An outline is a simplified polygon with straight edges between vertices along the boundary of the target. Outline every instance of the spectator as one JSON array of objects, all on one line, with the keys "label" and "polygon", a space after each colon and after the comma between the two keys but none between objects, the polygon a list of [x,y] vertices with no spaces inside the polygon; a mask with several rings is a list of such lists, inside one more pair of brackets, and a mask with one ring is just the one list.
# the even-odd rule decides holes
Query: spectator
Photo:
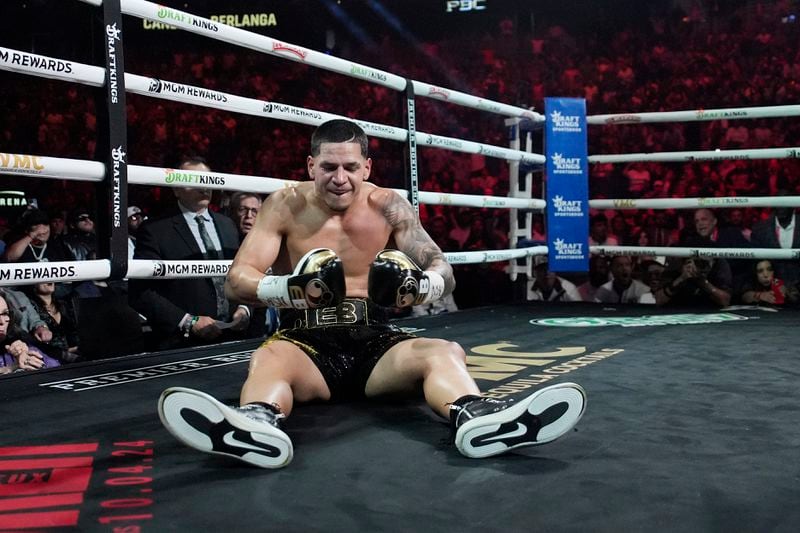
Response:
[{"label": "spectator", "polygon": [[610,272],[608,260],[605,255],[595,254],[590,257],[589,266],[589,279],[585,282],[577,287],[582,300],[588,302],[596,302],[595,297],[599,288],[610,280]]},{"label": "spectator", "polygon": [[[748,248],[752,245],[747,241],[739,229],[731,227],[719,228],[717,218],[713,211],[704,207],[695,211],[693,216],[694,234],[689,234],[683,242],[684,246],[699,247]],[[739,286],[748,277],[751,266],[749,260],[739,259],[716,259],[715,264],[727,263],[727,268],[731,271],[732,279],[732,285],[728,286],[729,290]]]},{"label": "spectator", "polygon": [[[751,243],[754,248],[779,248],[783,249],[800,248],[800,224],[797,224],[795,209],[788,207],[780,207],[772,210],[772,214],[766,220],[756,223],[753,227],[751,235]],[[800,283],[800,266],[797,260],[775,260],[773,264],[775,271],[775,275],[789,285],[794,286]],[[785,194],[786,190],[780,191]]]},{"label": "spectator", "polygon": [[665,265],[657,260],[650,259],[643,261],[640,265],[640,270],[642,273],[642,281],[650,288],[650,292],[641,295],[638,303],[651,304],[656,304],[655,296],[656,292],[661,288],[663,281],[663,274],[665,270]]},{"label": "spectator", "polygon": [[[241,243],[253,227],[262,204],[262,197],[256,193],[242,192],[236,192],[231,196],[229,207],[230,216],[236,222]],[[251,310],[252,314],[247,334],[248,337],[256,337],[270,335],[278,328],[280,323],[278,310],[273,307],[259,307]]]},{"label": "spectator", "polygon": [[66,233],[67,229],[66,225],[66,221],[63,212],[59,210],[54,210],[50,212],[50,217],[51,237],[63,237]]},{"label": "spectator", "polygon": [[455,222],[454,227],[450,230],[449,237],[458,243],[459,249],[463,249],[468,240],[470,239],[473,220],[473,215],[471,209],[464,207],[460,207],[455,218]]},{"label": "spectator", "polygon": [[7,304],[14,312],[17,326],[21,331],[29,333],[37,340],[44,343],[51,342],[53,334],[48,325],[38,314],[27,294],[25,292],[4,288],[4,297]]},{"label": "spectator", "polygon": [[796,304],[800,298],[800,293],[797,286],[787,284],[781,279],[775,276],[774,268],[770,260],[761,260],[756,263],[753,276],[743,287],[741,299],[744,304],[765,304],[781,306],[789,304]]},{"label": "spectator", "polygon": [[61,366],[57,360],[45,353],[41,346],[29,335],[20,329],[18,325],[16,312],[8,306],[5,290],[0,288],[0,374],[21,370],[36,370],[44,368],[51,368]]},{"label": "spectator", "polygon": [[617,246],[619,243],[616,237],[608,234],[608,221],[605,215],[599,214],[591,218],[589,241],[590,246],[594,245],[603,246]]},{"label": "spectator", "polygon": [[74,256],[59,237],[51,237],[50,219],[46,212],[38,209],[29,209],[22,214],[18,222],[15,234],[8,243],[2,259],[7,262],[39,262],[46,261],[53,262],[74,260]]},{"label": "spectator", "polygon": [[62,363],[69,363],[77,361],[79,357],[78,349],[79,345],[77,318],[77,312],[72,302],[55,297],[55,284],[51,282],[44,282],[27,287],[25,292],[29,297],[31,303],[38,316],[47,326],[52,333],[52,338],[49,343],[53,350],[57,350],[58,358]]},{"label": "spectator", "polygon": [[548,270],[548,262],[546,256],[537,256],[534,271],[534,283],[529,287],[528,296],[528,300],[555,302],[553,301],[570,302],[574,302],[581,301],[581,297],[575,285],[571,282]]},{"label": "spectator", "polygon": [[678,242],[678,236],[676,231],[670,227],[668,214],[664,211],[659,209],[650,220],[652,221],[644,230],[647,237],[647,241],[649,246],[663,247],[672,246]]},{"label": "spectator", "polygon": [[231,197],[229,209],[231,218],[236,221],[241,241],[248,234],[253,227],[257,216],[262,204],[262,200],[261,196],[255,193],[243,192],[236,192]]},{"label": "spectator", "polygon": [[612,280],[607,282],[597,289],[595,296],[595,302],[615,304],[622,303],[638,303],[643,294],[650,292],[650,288],[640,281],[633,279],[633,262],[630,256],[619,255],[612,257],[610,267],[612,276]]},{"label": "spectator", "polygon": [[64,242],[71,252],[74,258],[79,261],[97,259],[97,237],[95,233],[95,226],[91,215],[86,208],[78,207],[70,212],[67,222],[68,226],[67,234],[64,237]]},{"label": "spectator", "polygon": [[129,206],[127,210],[128,238],[129,239],[128,244],[129,260],[133,259],[134,255],[136,238],[140,224],[146,220],[146,218],[138,206]]},{"label": "spectator", "polygon": [[713,307],[717,308],[729,306],[731,299],[732,275],[728,263],[717,259],[700,257],[696,258],[685,258],[681,263],[680,270],[665,271],[661,288],[655,295],[655,300],[658,305]]},{"label": "spectator", "polygon": [[[132,307],[148,319],[154,334],[156,347],[162,349],[198,344],[206,344],[233,337],[242,337],[250,322],[250,308],[231,305],[224,293],[224,275],[212,278],[155,280],[129,280]],[[175,188],[174,192],[177,202],[171,213],[160,219],[146,222],[139,228],[135,250],[135,259],[168,260],[233,259],[239,245],[238,232],[233,220],[208,209],[213,194],[210,189]],[[183,160],[179,166],[181,170],[207,172],[211,171],[203,158],[190,157]]]}]

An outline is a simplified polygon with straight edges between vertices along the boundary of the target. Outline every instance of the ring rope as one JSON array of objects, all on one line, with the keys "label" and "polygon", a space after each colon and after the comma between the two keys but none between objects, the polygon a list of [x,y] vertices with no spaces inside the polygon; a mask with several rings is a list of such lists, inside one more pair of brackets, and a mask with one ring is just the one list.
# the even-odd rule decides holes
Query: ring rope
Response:
[{"label": "ring rope", "polygon": [[593,115],[587,116],[587,123],[591,125],[605,125],[628,124],[672,122],[684,122],[707,121],[734,119],[781,118],[785,117],[800,116],[800,105],[779,105],[773,106],[687,110],[662,112],[628,113]]},{"label": "ring rope", "polygon": [[701,248],[679,247],[660,247],[618,246],[590,246],[591,254],[611,255],[652,256],[728,258],[737,259],[774,259],[795,260],[800,259],[800,249],[762,248]]},{"label": "ring rope", "polygon": [[655,199],[597,199],[589,200],[589,208],[604,209],[677,209],[710,208],[775,207],[800,207],[800,196],[766,196],[762,197],[715,197]]},{"label": "ring rope", "polygon": [[[222,110],[314,126],[335,118],[348,118],[343,116],[280,103],[239,96],[229,93],[129,73],[125,73],[125,85],[128,92],[146,96]],[[51,73],[47,65],[60,65],[66,71],[71,71],[71,75],[60,75],[59,79],[92,85],[96,85],[96,80],[104,75],[103,68],[0,47],[0,69],[46,77]],[[485,156],[542,166],[546,160],[544,156],[492,145],[416,131],[418,145],[472,154],[481,154]],[[369,135],[402,142],[408,138],[408,129],[354,119]]]},{"label": "ring rope", "polygon": [[685,151],[667,152],[617,154],[589,155],[588,159],[589,163],[616,163],[639,162],[683,162],[729,160],[780,159],[791,159],[800,157],[800,147],[791,147],[789,148],[771,148],[724,150]]},{"label": "ring rope", "polygon": [[[296,185],[297,181],[267,177],[211,172],[205,172],[135,165],[130,165],[128,169],[129,175],[128,184],[170,187],[180,187],[200,185],[205,188],[230,191],[243,191],[268,194],[284,188]],[[101,163],[94,161],[21,154],[10,154],[0,153],[0,174],[12,174],[38,178],[48,178],[66,180],[100,182],[105,178],[105,166]],[[545,200],[496,196],[420,191],[419,196],[422,203],[433,205],[450,205],[481,208],[510,208],[536,210],[543,210],[546,206]],[[407,198],[408,191],[401,189],[390,189]]]},{"label": "ring rope", "polygon": [[[166,7],[144,0],[121,0],[121,8],[123,13],[145,19],[168,24],[190,32],[285,59],[303,63],[387,87],[396,91],[405,91],[407,79],[395,74],[289,43],[282,42],[275,39],[175,9]],[[483,111],[507,116],[528,118],[536,122],[542,122],[546,119],[540,114],[527,109],[502,103],[411,79],[415,94]],[[101,5],[103,1],[93,0],[80,0],[97,6]]]}]

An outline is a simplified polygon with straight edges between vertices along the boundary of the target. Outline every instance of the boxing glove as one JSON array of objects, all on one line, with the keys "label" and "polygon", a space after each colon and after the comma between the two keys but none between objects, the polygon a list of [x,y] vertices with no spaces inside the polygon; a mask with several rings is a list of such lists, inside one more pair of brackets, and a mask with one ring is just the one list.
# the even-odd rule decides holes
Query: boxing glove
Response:
[{"label": "boxing glove", "polygon": [[430,302],[441,297],[444,293],[445,283],[441,275],[432,271],[424,271],[409,257],[401,251],[387,249],[378,253],[370,268],[368,280],[368,293],[371,300],[377,304],[386,307],[406,307]]},{"label": "boxing glove", "polygon": [[300,309],[326,307],[338,305],[344,299],[346,289],[344,271],[341,261],[332,250],[325,248],[318,248],[310,251],[303,256],[297,264],[292,274],[281,276],[266,276],[260,280],[257,290],[257,298],[268,306],[284,308],[295,308]]}]

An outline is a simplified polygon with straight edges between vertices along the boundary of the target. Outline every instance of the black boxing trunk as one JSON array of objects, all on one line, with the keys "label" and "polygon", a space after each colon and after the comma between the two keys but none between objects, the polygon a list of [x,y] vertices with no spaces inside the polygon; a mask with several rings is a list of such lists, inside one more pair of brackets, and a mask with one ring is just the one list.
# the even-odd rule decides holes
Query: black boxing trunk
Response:
[{"label": "black boxing trunk", "polygon": [[262,346],[280,340],[289,342],[300,348],[311,358],[322,374],[334,400],[363,398],[367,381],[379,360],[392,347],[402,341],[417,337],[411,334],[405,333],[395,326],[389,324],[386,310],[366,299],[348,298],[337,306],[317,309],[281,309],[280,321],[281,327]]}]

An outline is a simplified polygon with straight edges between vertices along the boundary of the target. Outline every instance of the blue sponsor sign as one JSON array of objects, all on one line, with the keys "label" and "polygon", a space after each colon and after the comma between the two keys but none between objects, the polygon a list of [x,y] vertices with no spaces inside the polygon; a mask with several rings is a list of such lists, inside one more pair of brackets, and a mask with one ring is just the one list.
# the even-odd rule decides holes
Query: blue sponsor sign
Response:
[{"label": "blue sponsor sign", "polygon": [[588,272],[589,259],[588,174],[586,108],[584,99],[566,98],[545,98],[545,154],[547,159],[545,167],[547,212],[547,237],[549,270],[557,272]]}]

